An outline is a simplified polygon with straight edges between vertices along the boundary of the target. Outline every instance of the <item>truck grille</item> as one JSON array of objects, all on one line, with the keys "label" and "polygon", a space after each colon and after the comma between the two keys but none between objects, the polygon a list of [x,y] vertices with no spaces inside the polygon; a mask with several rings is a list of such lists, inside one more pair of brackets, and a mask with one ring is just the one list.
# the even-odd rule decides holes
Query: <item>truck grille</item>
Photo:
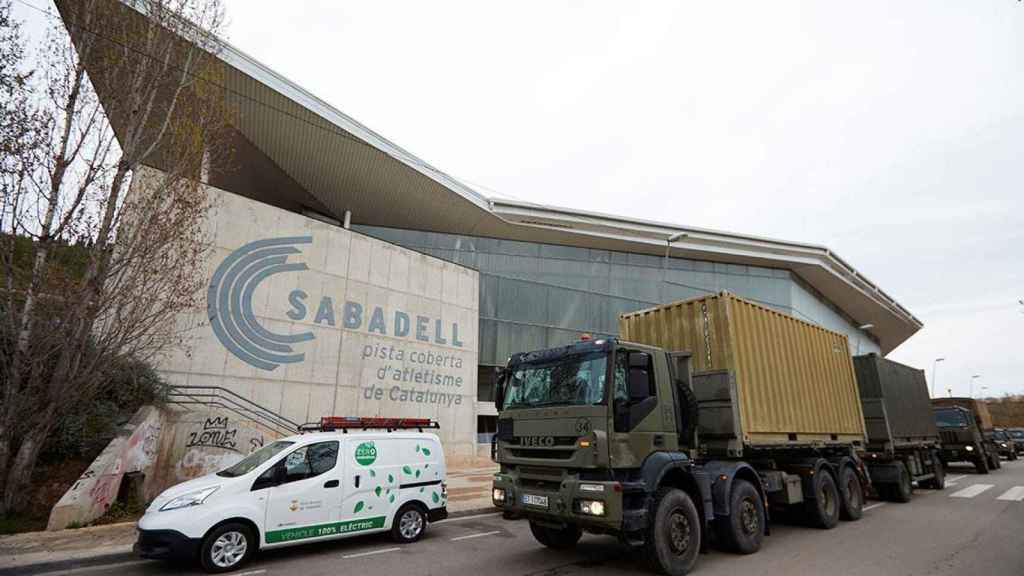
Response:
[{"label": "truck grille", "polygon": [[944,431],[940,431],[940,435],[941,439],[944,444],[958,444],[962,442],[957,438],[957,433],[954,431]]}]

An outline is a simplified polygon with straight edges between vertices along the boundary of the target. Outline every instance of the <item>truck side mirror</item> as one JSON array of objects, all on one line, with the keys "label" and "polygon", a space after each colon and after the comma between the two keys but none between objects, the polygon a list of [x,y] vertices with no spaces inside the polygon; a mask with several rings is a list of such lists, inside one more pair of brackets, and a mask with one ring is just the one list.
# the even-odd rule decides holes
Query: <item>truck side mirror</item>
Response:
[{"label": "truck side mirror", "polygon": [[650,364],[650,355],[643,352],[630,352],[628,360],[629,365],[628,378],[628,390],[630,402],[634,402],[646,399],[650,396],[650,383],[648,371]]},{"label": "truck side mirror", "polygon": [[505,388],[505,383],[507,376],[507,369],[504,367],[495,367],[495,374],[494,399],[495,406],[498,411],[502,410],[504,402]]},{"label": "truck side mirror", "polygon": [[644,352],[629,352],[629,369],[647,369],[650,363],[650,355]]}]

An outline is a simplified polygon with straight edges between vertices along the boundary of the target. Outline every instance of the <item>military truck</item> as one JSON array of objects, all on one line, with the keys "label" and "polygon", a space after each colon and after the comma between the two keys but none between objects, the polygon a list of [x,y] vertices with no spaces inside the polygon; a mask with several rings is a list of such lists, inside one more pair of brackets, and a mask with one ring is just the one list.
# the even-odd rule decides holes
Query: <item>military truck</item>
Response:
[{"label": "military truck", "polygon": [[867,433],[867,445],[860,455],[867,467],[875,492],[883,499],[899,502],[908,502],[911,498],[915,480],[920,486],[942,490],[945,485],[945,475],[939,452],[941,446],[939,432],[935,424],[926,380],[923,371],[873,354],[853,357]]},{"label": "military truck", "polygon": [[1007,429],[1001,428],[994,428],[991,437],[997,448],[998,453],[1001,457],[1005,457],[1010,461],[1014,461],[1018,459],[1018,453],[1020,449],[1017,445],[1017,441],[1012,437]]},{"label": "military truck", "polygon": [[932,403],[936,425],[940,433],[942,445],[940,456],[944,463],[960,461],[967,461],[973,463],[978,473],[985,474],[1001,467],[998,450],[990,435],[993,426],[990,415],[984,403],[971,398],[957,397],[932,399]]},{"label": "military truck", "polygon": [[812,525],[832,529],[841,518],[860,518],[868,476],[856,452],[865,444],[864,424],[846,337],[724,293],[620,316],[620,339],[588,340],[562,347],[513,355],[499,374],[496,401],[499,412],[495,451],[500,468],[494,479],[493,500],[508,519],[526,518],[537,541],[551,548],[573,547],[584,531],[612,535],[640,548],[655,568],[671,575],[687,574],[712,537],[736,553],[756,553],[768,531],[768,516],[774,508],[793,508]]}]

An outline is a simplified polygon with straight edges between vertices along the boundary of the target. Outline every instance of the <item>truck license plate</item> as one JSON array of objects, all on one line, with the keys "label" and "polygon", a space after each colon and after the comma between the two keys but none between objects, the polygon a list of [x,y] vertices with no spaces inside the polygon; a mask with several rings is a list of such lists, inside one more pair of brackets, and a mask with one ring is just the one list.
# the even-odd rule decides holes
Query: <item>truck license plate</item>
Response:
[{"label": "truck license plate", "polygon": [[523,504],[528,505],[541,507],[546,508],[548,507],[548,497],[535,495],[524,494],[522,497]]}]

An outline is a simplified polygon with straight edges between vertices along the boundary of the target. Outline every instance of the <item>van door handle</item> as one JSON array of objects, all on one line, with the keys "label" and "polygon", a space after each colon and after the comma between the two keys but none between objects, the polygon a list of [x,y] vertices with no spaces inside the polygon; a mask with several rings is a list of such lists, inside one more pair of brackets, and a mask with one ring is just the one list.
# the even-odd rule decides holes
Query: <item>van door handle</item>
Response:
[{"label": "van door handle", "polygon": [[323,487],[326,488],[334,488],[339,486],[339,480],[335,479],[334,480],[330,480],[324,483]]},{"label": "van door handle", "polygon": [[655,435],[653,438],[653,445],[656,446],[663,446],[664,444],[664,437],[661,435]]},{"label": "van door handle", "polygon": [[354,486],[357,488],[359,488],[360,484],[360,475],[356,475],[354,479]]}]

